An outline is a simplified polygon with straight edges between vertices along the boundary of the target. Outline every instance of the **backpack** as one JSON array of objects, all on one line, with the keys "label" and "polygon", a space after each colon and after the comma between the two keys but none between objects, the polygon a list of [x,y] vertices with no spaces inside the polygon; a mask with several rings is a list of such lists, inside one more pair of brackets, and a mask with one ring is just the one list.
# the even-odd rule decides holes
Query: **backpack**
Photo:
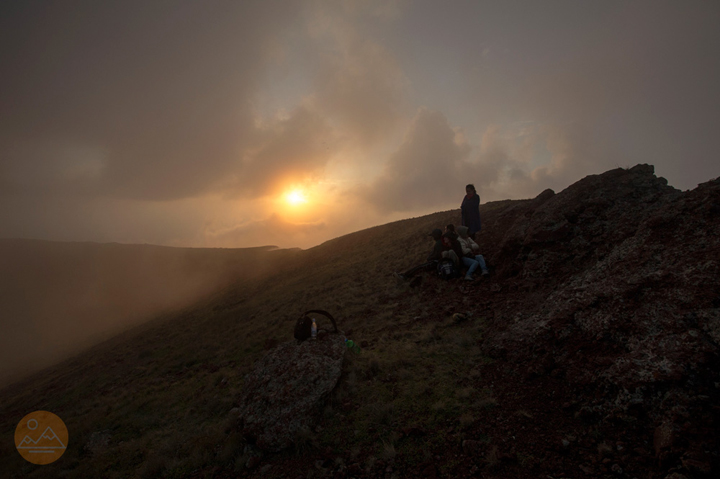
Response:
[{"label": "backpack", "polygon": [[307,339],[311,336],[312,320],[307,314],[315,313],[324,315],[329,318],[333,325],[335,334],[339,332],[335,320],[330,313],[323,310],[309,310],[302,314],[300,318],[296,322],[294,333],[294,337],[299,341],[303,341]]},{"label": "backpack", "polygon": [[437,267],[438,275],[444,279],[448,280],[457,276],[457,271],[453,261],[450,259],[444,259],[438,262]]}]

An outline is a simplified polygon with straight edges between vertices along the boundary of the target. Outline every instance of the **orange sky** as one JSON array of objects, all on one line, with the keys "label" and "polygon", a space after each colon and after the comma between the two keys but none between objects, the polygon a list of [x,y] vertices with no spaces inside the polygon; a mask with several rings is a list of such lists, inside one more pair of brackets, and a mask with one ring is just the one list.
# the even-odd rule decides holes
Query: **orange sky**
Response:
[{"label": "orange sky", "polygon": [[[560,190],[584,176],[620,166],[649,163],[673,185],[684,190],[719,175],[720,65],[720,5],[716,2],[535,2],[331,1],[89,2],[82,4],[7,2],[0,7],[0,58],[4,67],[0,90],[0,236],[194,246],[242,247],[268,244],[307,247],[348,232],[402,218],[459,207],[467,183],[475,183],[483,201],[534,196],[546,188]],[[307,201],[291,205],[286,198],[293,191],[301,191]]]}]

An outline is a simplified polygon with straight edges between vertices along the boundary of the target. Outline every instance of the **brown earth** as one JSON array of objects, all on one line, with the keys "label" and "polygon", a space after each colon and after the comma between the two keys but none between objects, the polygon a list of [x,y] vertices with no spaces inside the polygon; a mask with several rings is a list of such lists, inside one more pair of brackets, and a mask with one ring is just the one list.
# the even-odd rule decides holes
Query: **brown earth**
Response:
[{"label": "brown earth", "polygon": [[[45,407],[64,418],[77,447],[42,472],[27,465],[5,445],[0,465],[4,477],[131,477],[437,477],[560,478],[564,477],[711,478],[720,470],[718,433],[720,405],[720,181],[714,180],[686,193],[672,189],[645,164],[588,177],[557,194],[547,191],[532,200],[495,202],[480,206],[484,225],[479,241],[493,274],[472,284],[424,273],[412,282],[397,283],[391,275],[423,260],[432,243],[426,235],[434,228],[459,220],[456,210],[389,224],[338,238],[301,253],[276,274],[252,284],[239,283],[177,316],[164,318],[0,393],[1,432],[11,431],[24,412]],[[293,320],[305,309],[331,310],[347,336],[361,344],[361,354],[347,353],[340,383],[316,416],[316,427],[296,436],[294,447],[279,453],[262,453],[244,439],[232,411],[243,391],[243,378],[265,349],[292,337]],[[99,434],[108,439],[102,448],[88,448]]]}]

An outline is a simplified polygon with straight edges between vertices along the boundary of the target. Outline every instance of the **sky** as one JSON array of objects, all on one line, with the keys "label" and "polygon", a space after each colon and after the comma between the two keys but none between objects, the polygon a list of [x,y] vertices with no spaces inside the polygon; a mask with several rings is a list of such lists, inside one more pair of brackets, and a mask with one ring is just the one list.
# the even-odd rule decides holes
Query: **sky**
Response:
[{"label": "sky", "polygon": [[534,197],[548,187],[558,192],[586,175],[647,162],[673,186],[684,191],[720,175],[720,1],[421,1],[417,0],[259,1],[84,1],[49,2],[29,1],[0,3],[0,237],[212,247],[278,246],[307,248],[344,234],[391,221],[460,207],[466,183],[474,184],[483,202]]}]

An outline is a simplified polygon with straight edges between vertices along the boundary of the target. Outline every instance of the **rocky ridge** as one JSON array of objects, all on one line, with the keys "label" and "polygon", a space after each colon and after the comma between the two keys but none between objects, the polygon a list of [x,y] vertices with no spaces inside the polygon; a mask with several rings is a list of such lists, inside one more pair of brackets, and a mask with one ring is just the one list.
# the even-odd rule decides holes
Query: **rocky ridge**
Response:
[{"label": "rocky ridge", "polygon": [[641,423],[648,427],[659,463],[668,465],[679,458],[698,474],[709,471],[718,458],[707,455],[718,439],[711,427],[717,415],[720,347],[720,181],[714,179],[685,194],[668,186],[664,179],[654,177],[652,165],[639,165],[628,170],[619,169],[583,179],[557,195],[548,190],[531,201],[507,209],[495,220],[499,223],[510,221],[490,258],[500,282],[510,283],[524,296],[511,306],[497,308],[483,346],[487,354],[524,370],[526,380],[548,374],[564,379],[576,392],[579,415],[592,423],[612,422]]}]

